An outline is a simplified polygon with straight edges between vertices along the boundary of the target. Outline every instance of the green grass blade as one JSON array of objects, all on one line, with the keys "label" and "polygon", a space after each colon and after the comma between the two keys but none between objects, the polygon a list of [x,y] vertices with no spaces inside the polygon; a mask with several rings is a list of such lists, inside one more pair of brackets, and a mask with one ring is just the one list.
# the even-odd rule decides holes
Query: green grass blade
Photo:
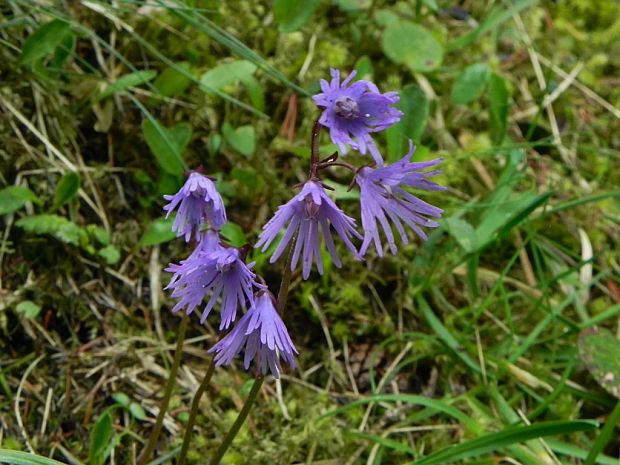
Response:
[{"label": "green grass blade", "polygon": [[616,425],[620,420],[620,401],[619,401],[612,412],[607,419],[599,435],[596,439],[583,465],[594,465],[598,456],[602,453],[606,446],[612,438]]},{"label": "green grass blade", "polygon": [[152,115],[145,106],[141,104],[139,100],[129,93],[125,93],[140,110],[151,123],[154,130],[163,142],[169,156],[176,160],[176,163],[185,170],[188,170],[187,165],[182,157],[178,147],[171,138],[167,131],[164,130],[156,119]]},{"label": "green grass blade", "polygon": [[433,312],[425,299],[420,295],[417,300],[419,308],[429,325],[457,358],[458,358],[467,366],[478,373],[482,373],[481,368],[477,362],[464,351],[462,345],[448,330],[441,322]]},{"label": "green grass blade", "polygon": [[555,206],[548,209],[539,216],[541,217],[547,216],[551,214],[556,213],[590,203],[597,202],[602,200],[620,197],[620,190],[616,190],[611,192],[593,195],[582,197],[576,199],[561,203]]},{"label": "green grass blade", "polygon": [[320,420],[346,411],[361,405],[379,402],[402,402],[412,404],[421,405],[430,408],[448,415],[459,421],[469,430],[477,433],[481,431],[480,427],[476,421],[459,410],[442,401],[418,395],[400,394],[386,394],[382,395],[377,395],[354,401],[342,407],[337,408],[319,417],[318,420]]},{"label": "green grass blade", "polygon": [[371,434],[361,432],[357,431],[353,431],[349,433],[349,434],[357,438],[369,440],[384,447],[388,448],[416,456],[416,451],[404,444],[398,441],[388,438]]},{"label": "green grass blade", "polygon": [[[587,456],[589,452],[576,446],[559,441],[551,438],[545,440],[548,446],[556,453],[578,458],[584,460]],[[595,462],[602,465],[620,465],[620,460],[606,455],[599,454]]]},{"label": "green grass blade", "polygon": [[526,426],[510,427],[502,431],[494,433],[443,449],[419,460],[410,463],[410,465],[423,465],[444,464],[459,460],[475,457],[492,452],[507,446],[524,442],[529,440],[547,436],[566,434],[575,432],[592,430],[598,428],[598,422],[589,420],[578,420],[574,421],[559,421],[545,422]]},{"label": "green grass blade", "polygon": [[[214,40],[227,48],[237,55],[253,63],[271,77],[287,86],[299,94],[306,97],[311,96],[309,92],[291,81],[283,74],[257,53],[217,24],[200,14],[194,11],[190,14],[183,9],[176,7],[171,8],[168,3],[161,0],[157,0],[159,5],[205,33]],[[182,4],[180,1],[176,4]]]},{"label": "green grass blade", "polygon": [[40,456],[24,452],[16,451],[12,450],[0,449],[0,463],[10,465],[64,465],[63,463],[55,460]]},{"label": "green grass blade", "polygon": [[503,23],[511,19],[513,15],[518,13],[536,4],[538,0],[521,0],[516,2],[510,7],[506,9],[497,9],[491,12],[480,24],[477,28],[463,36],[450,42],[447,47],[447,51],[450,52],[457,50],[471,44],[483,33],[497,28]]}]

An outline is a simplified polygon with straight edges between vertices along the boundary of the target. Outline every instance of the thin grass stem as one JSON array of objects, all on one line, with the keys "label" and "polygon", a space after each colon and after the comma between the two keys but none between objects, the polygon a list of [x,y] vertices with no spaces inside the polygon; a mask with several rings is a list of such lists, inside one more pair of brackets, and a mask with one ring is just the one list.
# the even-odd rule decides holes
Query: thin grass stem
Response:
[{"label": "thin grass stem", "polygon": [[255,379],[247,399],[233,425],[227,434],[214,456],[209,463],[209,465],[218,465],[242,426],[246,419],[255,401],[264,381],[264,376]]},{"label": "thin grass stem", "polygon": [[182,357],[184,340],[189,318],[183,315],[178,331],[174,357],[165,389],[164,395],[159,406],[159,412],[154,426],[147,443],[137,460],[138,465],[144,465],[149,461],[150,457],[154,450],[158,440],[163,424],[164,417],[167,410],[170,399]]},{"label": "thin grass stem", "polygon": [[185,465],[186,457],[188,451],[190,439],[192,435],[193,429],[197,415],[201,398],[208,386],[215,370],[215,360],[212,358],[207,371],[200,385],[193,398],[191,406],[190,414],[183,439],[183,442],[180,454],[178,460],[178,465]]}]

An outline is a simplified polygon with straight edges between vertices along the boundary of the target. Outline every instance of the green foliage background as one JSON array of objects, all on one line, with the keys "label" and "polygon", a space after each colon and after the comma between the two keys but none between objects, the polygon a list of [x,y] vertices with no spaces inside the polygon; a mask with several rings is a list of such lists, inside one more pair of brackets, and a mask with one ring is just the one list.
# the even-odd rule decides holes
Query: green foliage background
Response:
[{"label": "green foliage background", "polygon": [[[377,139],[390,162],[404,155],[409,137],[417,143],[416,161],[443,156],[442,193],[419,193],[423,199],[446,210],[442,225],[427,241],[400,247],[398,255],[358,262],[348,257],[340,270],[328,264],[325,275],[303,281],[295,275],[285,319],[300,351],[299,369],[265,385],[261,398],[223,464],[311,464],[494,463],[508,459],[525,464],[576,463],[620,464],[617,408],[620,298],[620,168],[620,5],[615,0],[395,1],[378,0],[170,1],[50,1],[4,0],[0,5],[0,325],[0,448],[36,452],[67,463],[133,463],[150,429],[171,360],[178,319],[168,311],[172,302],[161,290],[168,279],[162,268],[190,253],[161,216],[162,196],[178,190],[186,170],[200,166],[218,181],[231,220],[223,232],[232,245],[252,244],[275,207],[288,200],[307,171],[310,129],[319,112],[309,98],[332,67],[375,81],[383,91],[399,90],[404,119]],[[203,463],[231,425],[249,389],[251,377],[239,367],[218,370],[203,404],[190,455],[190,463]],[[208,349],[217,338],[214,327],[193,324],[156,463],[174,463],[190,401],[209,360]],[[325,176],[342,208],[356,215],[356,191],[347,192],[348,175],[337,170]],[[257,269],[276,290],[280,270],[261,253],[251,252]],[[335,150],[324,136],[321,151],[326,155]]]}]

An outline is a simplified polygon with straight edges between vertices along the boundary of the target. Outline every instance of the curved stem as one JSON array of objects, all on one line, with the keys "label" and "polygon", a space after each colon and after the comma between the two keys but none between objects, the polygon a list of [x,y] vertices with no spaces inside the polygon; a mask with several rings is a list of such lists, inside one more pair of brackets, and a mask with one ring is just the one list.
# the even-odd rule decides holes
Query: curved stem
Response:
[{"label": "curved stem", "polygon": [[[264,376],[259,376],[254,382],[251,390],[237,418],[218,449],[216,453],[209,463],[209,465],[219,465],[220,461],[233,441],[247,417],[256,399],[264,380]],[[287,302],[290,284],[292,275],[291,264],[292,255],[297,236],[292,239],[289,249],[287,259],[284,266],[281,282],[276,304],[276,310],[281,314]]]},{"label": "curved stem", "polygon": [[318,166],[319,169],[323,169],[328,168],[332,166],[336,166],[343,167],[356,174],[357,170],[358,169],[354,166],[348,163],[339,161],[335,161],[333,162],[323,163]]},{"label": "curved stem", "polygon": [[177,464],[180,465],[184,465],[196,418],[201,398],[208,386],[215,370],[215,360],[212,358],[207,371],[202,381],[193,398],[189,417],[184,434],[182,447]]},{"label": "curved stem", "polygon": [[153,451],[157,443],[163,424],[164,417],[166,413],[182,357],[184,340],[189,318],[185,315],[183,315],[178,331],[174,357],[165,389],[164,394],[159,407],[159,412],[147,443],[137,460],[138,465],[144,465],[148,462]]},{"label": "curved stem", "polygon": [[320,133],[322,126],[317,118],[314,124],[312,132],[311,145],[310,170],[310,179],[316,178],[319,164],[320,163],[319,156],[319,145]]},{"label": "curved stem", "polygon": [[209,463],[209,465],[219,465],[219,463],[234,439],[245,421],[256,399],[264,380],[263,375],[254,381],[250,392],[243,407],[230,430],[229,431],[214,456]]}]

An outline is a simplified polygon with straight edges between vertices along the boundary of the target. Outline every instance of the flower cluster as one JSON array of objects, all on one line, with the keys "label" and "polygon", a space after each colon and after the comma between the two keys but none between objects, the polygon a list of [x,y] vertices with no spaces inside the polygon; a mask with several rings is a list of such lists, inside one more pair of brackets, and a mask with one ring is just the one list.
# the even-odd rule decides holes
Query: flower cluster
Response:
[{"label": "flower cluster", "polygon": [[[370,134],[384,130],[399,121],[403,113],[391,106],[400,99],[396,92],[381,93],[375,84],[365,80],[352,81],[355,76],[353,71],[341,84],[339,71],[331,70],[332,82],[321,81],[322,92],[312,98],[322,112],[317,124],[328,129],[333,143],[339,146],[344,155],[347,151],[347,145],[363,154],[369,151],[375,164],[356,168],[336,161],[337,155],[323,162],[314,156],[310,179],[303,186],[300,192],[284,205],[280,206],[271,220],[265,225],[256,245],[265,251],[276,238],[280,230],[286,230],[271,258],[272,263],[280,257],[289,243],[296,237],[291,264],[293,270],[302,256],[302,278],[307,279],[314,261],[319,273],[323,272],[319,233],[319,227],[334,264],[340,268],[341,262],[336,250],[332,233],[332,228],[356,258],[361,259],[366,255],[370,245],[374,245],[379,256],[383,256],[384,250],[380,234],[381,229],[391,253],[395,254],[397,250],[392,225],[397,230],[403,244],[409,243],[405,225],[423,239],[427,237],[422,227],[436,228],[439,223],[429,218],[439,218],[444,211],[421,200],[406,189],[441,190],[445,188],[427,179],[440,173],[440,170],[421,171],[441,163],[442,158],[426,162],[410,162],[415,150],[411,140],[409,152],[399,161],[387,166]],[[356,229],[355,220],[345,214],[327,195],[317,175],[317,171],[330,166],[344,166],[355,172],[355,183],[359,186],[363,241],[358,251],[352,243],[351,237],[362,238]]]},{"label": "flower cluster", "polygon": [[[403,114],[394,105],[400,99],[396,92],[381,93],[374,83],[363,80],[354,81],[355,71],[340,83],[340,71],[332,70],[332,82],[321,81],[322,92],[312,98],[322,112],[313,132],[311,164],[308,179],[294,197],[279,208],[263,228],[255,246],[264,252],[276,243],[269,262],[274,263],[290,248],[290,272],[296,271],[301,262],[301,277],[308,280],[314,263],[319,273],[323,273],[322,241],[337,268],[343,265],[334,241],[334,233],[357,260],[363,260],[372,244],[380,257],[386,248],[394,255],[397,250],[394,227],[404,245],[409,241],[408,228],[423,240],[427,238],[424,228],[434,228],[443,211],[416,197],[409,189],[436,191],[445,189],[428,179],[442,172],[435,168],[443,159],[420,162],[411,162],[415,149],[411,140],[408,153],[399,161],[386,165],[371,135],[384,130],[398,122]],[[219,231],[227,220],[223,201],[211,179],[194,171],[177,194],[165,197],[169,202],[164,208],[168,215],[176,211],[173,228],[177,235],[196,242],[194,251],[178,264],[171,264],[166,270],[173,274],[167,287],[177,302],[172,312],[183,310],[189,315],[204,304],[199,321],[203,324],[219,301],[221,330],[233,329],[210,349],[217,366],[231,363],[242,351],[246,370],[255,359],[258,373],[265,375],[269,370],[277,379],[281,371],[281,359],[294,368],[297,351],[278,312],[274,297],[253,270],[254,263],[246,264],[247,249],[237,249],[221,241]],[[354,173],[354,181],[350,184],[359,186],[360,212],[363,235],[358,232],[355,219],[345,214],[326,193],[327,186],[320,180],[319,171],[336,166],[347,168]],[[337,153],[324,160],[318,158],[318,140],[321,128],[328,128],[332,142],[346,155],[348,146],[363,155],[369,153],[375,161],[371,164],[358,167],[339,161]],[[239,309],[245,312],[235,324]],[[362,242],[357,248],[356,239]]]},{"label": "flower cluster", "polygon": [[269,369],[274,377],[279,377],[280,371],[279,357],[283,357],[291,366],[295,366],[294,355],[297,351],[280,316],[269,303],[273,297],[252,270],[254,263],[245,264],[246,251],[226,245],[220,239],[219,230],[227,220],[223,202],[212,180],[194,171],[177,194],[164,197],[171,202],[163,208],[169,213],[178,208],[173,228],[179,236],[195,237],[196,245],[192,253],[178,264],[170,264],[165,270],[173,274],[167,287],[177,302],[172,311],[177,312],[183,309],[189,315],[205,301],[199,321],[204,323],[216,304],[220,303],[220,330],[226,330],[234,323],[240,308],[247,311],[230,332],[211,348],[218,366],[231,363],[236,355],[245,347],[244,363],[247,370],[252,359],[257,359],[258,371],[264,375]]}]

